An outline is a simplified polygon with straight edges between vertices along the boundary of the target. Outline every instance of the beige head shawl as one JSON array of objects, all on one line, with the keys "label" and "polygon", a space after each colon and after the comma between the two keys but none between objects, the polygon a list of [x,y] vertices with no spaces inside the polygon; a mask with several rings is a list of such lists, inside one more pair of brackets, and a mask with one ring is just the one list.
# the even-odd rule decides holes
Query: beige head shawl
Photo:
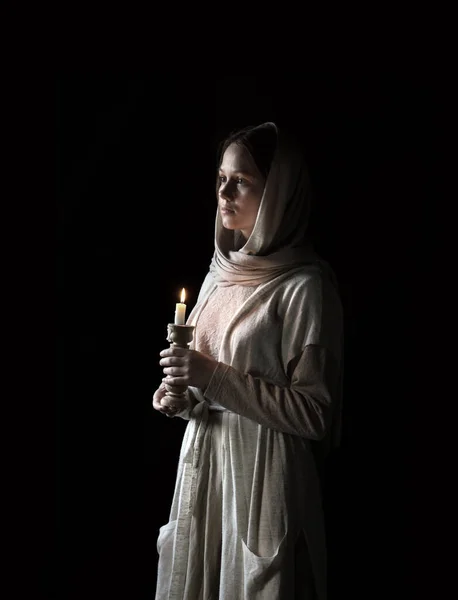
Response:
[{"label": "beige head shawl", "polygon": [[306,239],[306,232],[311,210],[311,190],[308,170],[300,151],[290,138],[272,123],[264,124],[275,128],[277,135],[277,146],[266,182],[255,225],[251,235],[245,243],[240,233],[224,228],[219,209],[217,209],[215,232],[215,250],[210,269],[217,285],[233,285],[256,286],[303,265],[323,263]]}]

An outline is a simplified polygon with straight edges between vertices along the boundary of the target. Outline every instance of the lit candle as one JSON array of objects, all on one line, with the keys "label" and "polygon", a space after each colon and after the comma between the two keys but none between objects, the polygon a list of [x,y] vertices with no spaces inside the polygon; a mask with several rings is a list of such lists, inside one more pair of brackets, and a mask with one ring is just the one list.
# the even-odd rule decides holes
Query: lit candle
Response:
[{"label": "lit candle", "polygon": [[181,292],[181,294],[180,303],[177,303],[176,306],[175,315],[175,319],[174,323],[177,325],[184,325],[185,323],[186,304],[184,303],[185,301],[185,289],[183,288]]}]

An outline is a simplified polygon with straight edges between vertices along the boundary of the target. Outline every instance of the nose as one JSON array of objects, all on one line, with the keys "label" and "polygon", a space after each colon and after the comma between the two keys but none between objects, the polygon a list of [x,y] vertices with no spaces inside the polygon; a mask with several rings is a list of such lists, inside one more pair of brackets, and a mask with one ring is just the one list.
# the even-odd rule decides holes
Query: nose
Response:
[{"label": "nose", "polygon": [[227,201],[232,201],[234,196],[234,189],[230,181],[228,181],[224,183],[221,183],[219,190],[219,196],[223,199]]}]

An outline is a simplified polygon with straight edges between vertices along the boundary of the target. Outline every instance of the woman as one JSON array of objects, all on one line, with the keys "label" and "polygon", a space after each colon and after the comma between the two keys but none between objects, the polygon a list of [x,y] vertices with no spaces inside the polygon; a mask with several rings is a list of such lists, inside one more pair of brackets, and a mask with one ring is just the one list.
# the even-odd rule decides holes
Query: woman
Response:
[{"label": "woman", "polygon": [[191,600],[281,600],[326,598],[326,546],[317,455],[323,456],[339,441],[341,397],[343,324],[342,309],[332,269],[313,251],[307,233],[311,197],[307,167],[299,150],[288,135],[270,122],[234,133],[223,144],[219,162],[214,254],[196,304],[186,323],[196,326],[190,349],[166,348],[159,355],[165,378],[153,397],[153,408],[174,417],[173,409],[164,405],[165,385],[188,385],[188,408],[174,414],[189,420],[182,444],[169,522],[160,529],[157,546],[159,554],[156,599],[171,598]]}]

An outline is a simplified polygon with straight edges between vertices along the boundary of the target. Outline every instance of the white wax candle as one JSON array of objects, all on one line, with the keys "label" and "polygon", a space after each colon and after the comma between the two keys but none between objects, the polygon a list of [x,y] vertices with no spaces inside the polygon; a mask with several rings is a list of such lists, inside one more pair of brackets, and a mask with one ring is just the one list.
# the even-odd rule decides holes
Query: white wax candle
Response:
[{"label": "white wax candle", "polygon": [[176,304],[175,317],[174,323],[177,325],[184,325],[185,323],[186,304],[184,303],[185,299],[185,290],[183,287],[181,294],[181,299],[180,297],[181,302]]}]

